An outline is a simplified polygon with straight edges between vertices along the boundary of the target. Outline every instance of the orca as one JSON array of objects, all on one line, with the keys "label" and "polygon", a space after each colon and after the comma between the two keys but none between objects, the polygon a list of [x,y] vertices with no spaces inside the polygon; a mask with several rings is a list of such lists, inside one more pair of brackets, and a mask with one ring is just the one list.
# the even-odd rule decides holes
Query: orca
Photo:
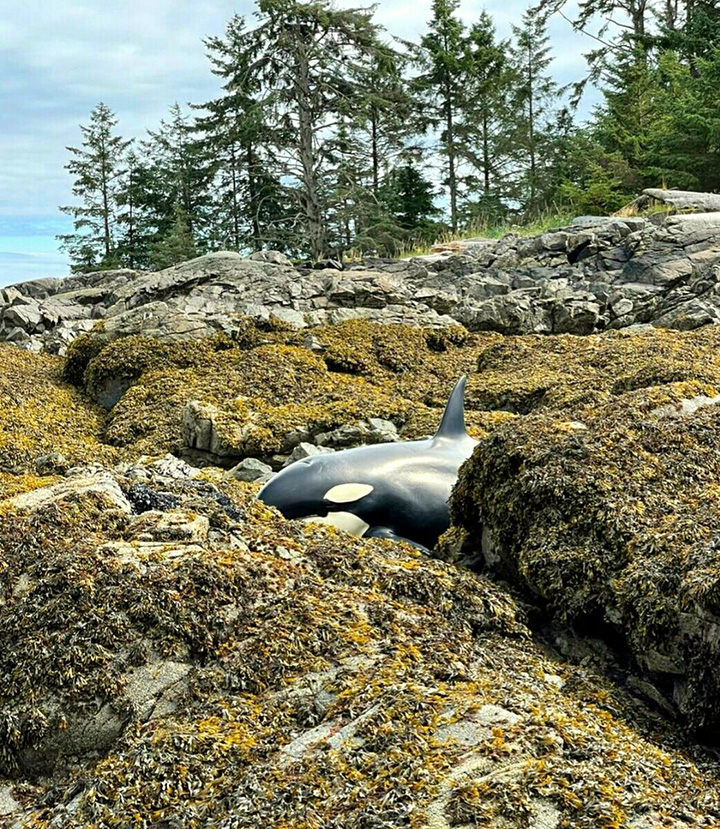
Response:
[{"label": "orca", "polygon": [[330,524],[359,536],[385,538],[407,542],[427,552],[433,547],[450,523],[448,500],[462,463],[472,454],[477,442],[468,435],[465,427],[464,394],[467,379],[464,375],[457,382],[448,399],[440,425],[435,435],[427,439],[363,446],[299,460],[283,469],[263,486],[258,495],[261,501],[276,508],[288,519],[306,519]]}]

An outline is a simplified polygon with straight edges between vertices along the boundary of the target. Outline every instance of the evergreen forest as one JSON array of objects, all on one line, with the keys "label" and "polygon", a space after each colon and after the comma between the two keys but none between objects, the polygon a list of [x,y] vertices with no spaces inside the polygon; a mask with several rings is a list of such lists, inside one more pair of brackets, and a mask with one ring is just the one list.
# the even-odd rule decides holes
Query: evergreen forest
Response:
[{"label": "evergreen forest", "polygon": [[[540,0],[518,20],[509,39],[499,37],[491,15],[484,12],[470,25],[459,16],[459,0],[434,0],[427,28],[416,43],[398,39],[377,25],[374,8],[340,9],[327,0],[258,0],[252,19],[233,16],[222,35],[204,40],[209,69],[220,81],[217,99],[171,106],[166,117],[142,138],[125,138],[112,107],[99,102],[81,129],[81,145],[68,148],[74,205],[60,208],[72,217],[73,231],[59,238],[76,271],[123,267],[160,269],[210,251],[277,249],[300,261],[342,260],[363,255],[394,256],[439,239],[511,224],[528,224],[552,215],[609,213],[627,203],[645,186],[716,190],[720,187],[720,9],[714,0],[582,0],[576,12],[560,0]],[[561,89],[554,79],[547,22],[555,14],[588,36],[587,71],[575,84]],[[576,109],[590,83],[602,94],[590,117],[580,122]]]}]

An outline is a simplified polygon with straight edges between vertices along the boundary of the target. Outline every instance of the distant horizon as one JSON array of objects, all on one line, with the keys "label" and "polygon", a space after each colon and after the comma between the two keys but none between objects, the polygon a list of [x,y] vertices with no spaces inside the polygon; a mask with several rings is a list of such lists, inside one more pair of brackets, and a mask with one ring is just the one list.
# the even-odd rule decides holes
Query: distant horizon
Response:
[{"label": "distant horizon", "polygon": [[[72,220],[58,211],[60,205],[73,203],[70,175],[63,169],[69,155],[65,146],[81,146],[80,124],[87,124],[91,109],[102,100],[118,115],[117,133],[127,138],[143,138],[147,129],[155,129],[173,103],[202,103],[220,95],[220,81],[211,73],[202,38],[221,35],[234,12],[250,17],[255,4],[249,0],[217,0],[200,8],[188,0],[166,0],[150,5],[138,0],[110,0],[101,8],[89,8],[80,0],[68,0],[59,6],[45,6],[34,0],[21,6],[0,0],[0,33],[7,44],[8,65],[0,97],[0,286],[42,277],[62,277],[70,274],[69,258],[59,250],[56,235],[72,231]],[[553,73],[560,85],[581,79],[587,71],[583,54],[592,44],[560,18],[552,18],[548,26],[554,55]],[[375,18],[392,35],[417,40],[430,18],[431,1],[381,0]],[[525,0],[464,1],[459,14],[467,22],[473,22],[484,8],[493,16],[500,37],[507,37],[528,5]],[[598,95],[592,90],[583,103],[581,116],[587,116]],[[339,6],[355,7],[355,0],[340,0]]]}]

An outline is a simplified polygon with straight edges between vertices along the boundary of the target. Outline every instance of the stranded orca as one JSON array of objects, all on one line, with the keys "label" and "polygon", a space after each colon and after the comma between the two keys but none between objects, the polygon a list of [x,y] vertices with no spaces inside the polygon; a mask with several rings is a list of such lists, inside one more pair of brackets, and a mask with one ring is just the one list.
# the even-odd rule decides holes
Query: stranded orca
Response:
[{"label": "stranded orca", "polygon": [[449,525],[448,500],[460,466],[472,453],[477,443],[466,433],[464,413],[464,392],[467,378],[462,376],[451,393],[437,433],[429,439],[358,447],[331,454],[314,456],[291,464],[266,483],[257,496],[264,502],[279,509],[286,518],[315,520],[328,523],[357,535],[404,540],[423,549],[431,549]]}]

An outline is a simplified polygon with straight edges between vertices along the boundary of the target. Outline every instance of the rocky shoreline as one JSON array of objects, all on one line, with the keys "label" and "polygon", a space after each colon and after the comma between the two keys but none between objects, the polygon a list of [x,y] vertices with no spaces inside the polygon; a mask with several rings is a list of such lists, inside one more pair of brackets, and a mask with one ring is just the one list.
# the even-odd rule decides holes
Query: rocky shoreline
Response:
[{"label": "rocky shoreline", "polygon": [[505,334],[587,334],[645,324],[685,331],[720,321],[720,213],[661,215],[648,217],[580,218],[573,225],[528,238],[510,235],[498,240],[469,241],[462,249],[399,261],[372,259],[348,265],[344,270],[295,268],[283,254],[265,251],[246,258],[230,252],[214,253],[155,274],[125,270],[76,275],[64,280],[37,280],[0,290],[0,338],[28,349],[62,354],[71,340],[102,321],[109,339],[134,334],[176,339],[200,338],[220,331],[233,335],[239,316],[266,322],[272,318],[296,329],[360,319],[375,322],[438,327],[459,324],[471,331],[490,331]]},{"label": "rocky shoreline", "polygon": [[[27,283],[0,291],[0,540],[0,825],[11,827],[307,827],[353,829],[490,826],[511,829],[702,827],[720,824],[718,729],[720,722],[720,440],[720,310],[715,278],[720,256],[720,214],[587,219],[538,237],[467,243],[467,248],[399,262],[373,260],[347,269],[297,269],[280,255],[214,254],[156,274],[122,271]],[[286,520],[256,500],[257,484],[293,460],[360,444],[416,438],[433,433],[449,389],[460,374],[468,374],[467,422],[480,446],[462,470],[452,500],[453,525],[429,558],[407,546]]]}]

